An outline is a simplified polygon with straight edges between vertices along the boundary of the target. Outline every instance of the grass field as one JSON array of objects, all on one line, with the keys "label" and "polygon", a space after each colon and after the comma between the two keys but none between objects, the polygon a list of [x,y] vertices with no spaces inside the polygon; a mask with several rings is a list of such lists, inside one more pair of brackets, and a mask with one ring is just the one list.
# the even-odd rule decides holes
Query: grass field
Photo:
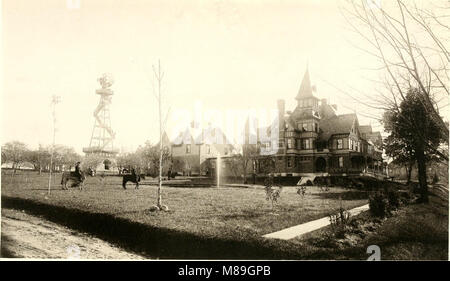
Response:
[{"label": "grass field", "polygon": [[[336,259],[354,259],[356,260],[365,259],[369,256],[365,251],[369,245],[376,245],[380,247],[381,253],[381,260],[448,260],[448,222],[448,198],[443,200],[440,196],[431,195],[429,204],[414,204],[405,206],[400,209],[392,216],[384,220],[380,227],[370,233],[355,245],[345,247],[340,251],[335,251],[331,256]],[[303,243],[312,245],[322,235],[329,230],[329,226],[306,235],[302,237],[291,240],[292,243]],[[372,220],[368,213],[362,213],[357,219]]]},{"label": "grass field", "polygon": [[[303,197],[297,194],[295,187],[285,187],[278,202],[273,210],[270,203],[265,199],[265,191],[261,188],[237,188],[225,187],[197,188],[163,187],[163,203],[169,206],[170,212],[148,212],[149,207],[156,203],[156,186],[142,182],[140,190],[135,190],[131,183],[125,191],[121,186],[121,177],[107,177],[102,181],[98,178],[88,177],[85,186],[85,190],[71,189],[67,191],[61,190],[59,183],[61,175],[56,175],[50,196],[47,193],[47,185],[48,175],[44,174],[39,176],[35,171],[14,175],[2,174],[2,202],[20,204],[25,208],[39,209],[43,213],[44,206],[55,206],[47,211],[53,211],[55,217],[71,210],[97,215],[107,215],[109,219],[116,219],[148,227],[155,232],[159,229],[172,233],[192,235],[191,239],[217,239],[256,243],[255,248],[263,242],[276,250],[297,252],[295,245],[285,241],[262,242],[261,235],[326,216],[341,205],[348,209],[368,203],[366,192],[347,190],[335,187],[324,193],[315,187],[308,187],[307,194]],[[252,253],[234,253],[237,257],[248,254],[252,257]],[[112,226],[111,233],[119,231]],[[197,256],[203,256],[204,252],[199,252]],[[306,252],[302,251],[299,257]],[[160,253],[156,256],[165,256]],[[229,257],[234,257],[232,252]]]},{"label": "grass field", "polygon": [[197,188],[163,187],[163,203],[169,206],[170,212],[151,213],[146,211],[156,203],[156,185],[146,185],[146,180],[141,184],[141,189],[135,190],[133,184],[128,184],[127,190],[121,188],[121,177],[106,177],[103,182],[98,178],[88,177],[83,191],[73,188],[68,191],[62,190],[58,182],[61,176],[57,175],[49,197],[47,193],[47,175],[39,175],[33,173],[26,176],[17,175],[13,177],[8,175],[2,177],[2,196],[25,198],[40,202],[98,213],[107,213],[120,217],[152,225],[191,232],[206,235],[219,235],[225,231],[228,235],[254,235],[258,236],[325,216],[342,204],[346,208],[352,208],[367,203],[367,195],[363,192],[346,190],[341,188],[334,188],[327,192],[321,192],[317,187],[309,187],[307,193],[304,198],[297,194],[295,187],[285,187],[278,202],[272,211],[271,205],[265,198],[265,190],[260,188],[239,188],[225,187]]}]

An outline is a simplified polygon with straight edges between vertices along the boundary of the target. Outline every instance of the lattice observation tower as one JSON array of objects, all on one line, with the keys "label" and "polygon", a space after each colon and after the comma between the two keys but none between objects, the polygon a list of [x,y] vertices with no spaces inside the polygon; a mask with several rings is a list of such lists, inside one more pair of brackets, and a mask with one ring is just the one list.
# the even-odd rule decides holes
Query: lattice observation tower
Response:
[{"label": "lattice observation tower", "polygon": [[109,108],[110,108],[113,92],[110,88],[114,81],[110,74],[104,74],[97,80],[101,84],[101,88],[96,90],[96,94],[100,95],[100,101],[93,114],[95,119],[89,146],[82,149],[87,154],[95,154],[107,157],[113,157],[120,151],[114,148],[113,143],[115,137],[115,133],[111,127],[110,112]]}]

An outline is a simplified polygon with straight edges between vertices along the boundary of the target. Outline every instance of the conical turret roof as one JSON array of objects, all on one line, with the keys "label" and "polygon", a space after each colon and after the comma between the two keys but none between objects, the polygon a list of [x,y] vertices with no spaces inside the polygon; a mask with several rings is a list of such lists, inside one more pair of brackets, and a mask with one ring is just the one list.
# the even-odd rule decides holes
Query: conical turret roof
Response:
[{"label": "conical turret roof", "polygon": [[305,98],[314,97],[310,79],[309,71],[308,68],[307,68],[300,86],[300,88],[296,97],[297,100],[303,99]]}]

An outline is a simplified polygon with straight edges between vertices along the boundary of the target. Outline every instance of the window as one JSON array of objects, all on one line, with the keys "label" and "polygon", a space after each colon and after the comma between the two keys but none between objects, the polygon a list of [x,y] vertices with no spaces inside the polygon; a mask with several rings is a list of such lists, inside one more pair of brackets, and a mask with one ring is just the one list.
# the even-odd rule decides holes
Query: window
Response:
[{"label": "window", "polygon": [[337,149],[342,149],[343,147],[343,143],[342,139],[337,139]]},{"label": "window", "polygon": [[292,166],[291,159],[289,156],[287,159],[287,167],[291,167]]},{"label": "window", "polygon": [[226,146],[224,149],[224,155],[228,155],[228,149]]},{"label": "window", "polygon": [[311,149],[311,141],[308,139],[302,139],[302,149]]},{"label": "window", "polygon": [[288,149],[296,148],[294,146],[294,139],[289,138],[288,140],[287,147],[288,145]]},{"label": "window", "polygon": [[191,146],[192,145],[188,144],[186,146],[186,154],[190,154],[191,152]]},{"label": "window", "polygon": [[308,131],[308,124],[307,123],[303,123],[302,126],[303,131]]},{"label": "window", "polygon": [[343,168],[344,166],[344,161],[343,157],[339,157],[338,159],[339,163],[339,168]]},{"label": "window", "polygon": [[312,125],[312,129],[314,132],[318,132],[316,130],[316,123],[313,122]]},{"label": "window", "polygon": [[262,143],[262,147],[266,149],[270,149],[271,147],[271,142],[266,142],[268,143]]},{"label": "window", "polygon": [[211,153],[211,149],[209,144],[207,144],[206,147],[206,153],[209,154]]}]

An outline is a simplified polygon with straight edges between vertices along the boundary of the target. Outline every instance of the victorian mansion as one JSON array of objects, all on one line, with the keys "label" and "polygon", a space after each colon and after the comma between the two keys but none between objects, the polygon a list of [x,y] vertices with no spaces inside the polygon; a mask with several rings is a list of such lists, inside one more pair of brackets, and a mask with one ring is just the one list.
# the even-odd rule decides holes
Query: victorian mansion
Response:
[{"label": "victorian mansion", "polygon": [[254,162],[254,172],[259,173],[271,172],[276,176],[300,176],[312,173],[326,173],[332,175],[341,175],[367,173],[384,173],[381,147],[382,141],[380,132],[373,132],[371,126],[360,126],[356,113],[337,115],[337,106],[329,104],[326,99],[318,99],[314,94],[315,90],[311,84],[309,71],[306,70],[297,95],[295,98],[297,103],[293,111],[285,111],[285,100],[278,100],[278,126],[279,130],[278,141],[271,141],[260,144],[260,148],[269,148],[275,152],[270,155],[259,155]]}]

